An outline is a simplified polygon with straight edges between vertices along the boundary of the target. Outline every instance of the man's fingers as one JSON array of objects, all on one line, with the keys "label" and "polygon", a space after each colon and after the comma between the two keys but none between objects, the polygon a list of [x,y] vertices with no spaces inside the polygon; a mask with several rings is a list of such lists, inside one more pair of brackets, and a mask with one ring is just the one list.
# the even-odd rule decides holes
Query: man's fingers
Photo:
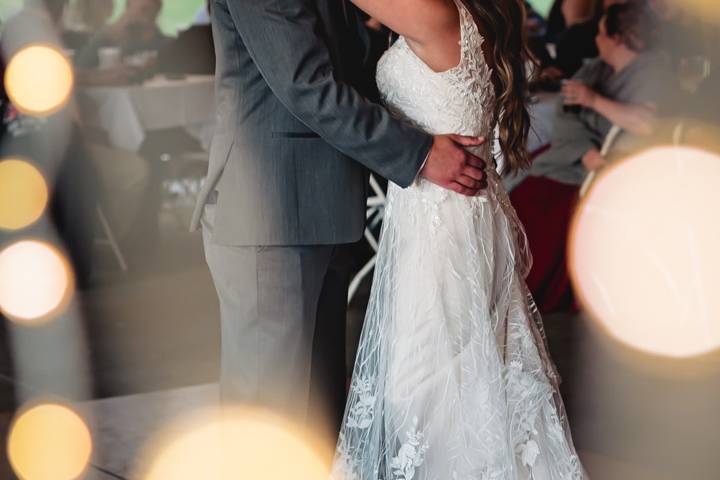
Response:
[{"label": "man's fingers", "polygon": [[475,180],[480,181],[486,176],[484,170],[478,167],[470,166],[468,165],[463,168],[461,172],[462,175],[469,177]]},{"label": "man's fingers", "polygon": [[466,176],[461,175],[454,179],[453,181],[468,189],[475,190],[482,188],[482,182]]},{"label": "man's fingers", "polygon": [[449,187],[451,190],[456,192],[457,193],[468,196],[473,196],[474,192],[473,190],[467,188],[460,184],[456,183],[452,183]]},{"label": "man's fingers", "polygon": [[465,176],[461,176],[457,181],[462,184],[466,186],[475,190],[481,189],[485,189],[487,186],[487,182],[484,180],[479,180],[469,177]]},{"label": "man's fingers", "polygon": [[470,154],[468,154],[465,161],[466,165],[472,166],[472,167],[480,169],[484,171],[487,165],[485,161],[482,159],[474,155]]},{"label": "man's fingers", "polygon": [[449,188],[457,193],[467,196],[475,196],[481,193],[481,189],[473,188],[469,188],[459,183],[455,182],[450,184]]},{"label": "man's fingers", "polygon": [[455,142],[463,146],[469,147],[474,146],[478,146],[484,144],[486,140],[485,137],[475,137],[456,135],[450,135],[449,137]]}]

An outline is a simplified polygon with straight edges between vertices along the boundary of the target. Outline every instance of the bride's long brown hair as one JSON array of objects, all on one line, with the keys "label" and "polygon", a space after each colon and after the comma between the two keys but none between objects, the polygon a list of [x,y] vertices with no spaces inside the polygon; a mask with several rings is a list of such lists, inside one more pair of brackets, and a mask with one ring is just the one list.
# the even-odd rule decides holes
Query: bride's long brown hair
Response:
[{"label": "bride's long brown hair", "polygon": [[500,146],[509,171],[513,172],[530,167],[530,160],[526,149],[530,122],[528,110],[529,97],[527,65],[533,58],[528,48],[525,30],[526,11],[523,0],[459,0],[470,11],[487,42],[486,58],[490,64],[496,96],[495,118],[498,125]]}]

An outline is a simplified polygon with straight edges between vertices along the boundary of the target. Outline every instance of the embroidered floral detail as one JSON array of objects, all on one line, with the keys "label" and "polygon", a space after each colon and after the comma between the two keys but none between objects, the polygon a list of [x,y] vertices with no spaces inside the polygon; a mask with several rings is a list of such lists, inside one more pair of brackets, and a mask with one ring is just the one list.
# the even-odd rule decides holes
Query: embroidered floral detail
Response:
[{"label": "embroidered floral detail", "polygon": [[499,480],[503,479],[507,477],[507,469],[499,469],[488,466],[482,470],[480,476],[480,480]]},{"label": "embroidered floral detail", "polygon": [[348,427],[364,429],[369,427],[372,423],[374,416],[376,397],[373,393],[374,380],[366,377],[362,377],[355,380],[351,388],[351,394],[356,395],[354,402],[348,413],[347,422]]},{"label": "embroidered floral detail", "polygon": [[520,445],[517,452],[520,457],[522,464],[530,468],[534,466],[536,460],[540,452],[538,444],[533,440],[528,440],[528,441]]},{"label": "embroidered floral detail", "polygon": [[330,477],[330,480],[358,480],[358,477],[355,471],[354,461],[347,450],[347,443],[344,432],[340,432],[337,450]]},{"label": "embroidered floral detail", "polygon": [[424,461],[425,454],[430,445],[423,443],[424,436],[417,428],[418,420],[416,416],[413,420],[413,427],[407,434],[407,441],[401,446],[397,456],[392,459],[390,464],[393,474],[393,479],[398,480],[410,480],[414,478],[417,467],[421,466]]}]

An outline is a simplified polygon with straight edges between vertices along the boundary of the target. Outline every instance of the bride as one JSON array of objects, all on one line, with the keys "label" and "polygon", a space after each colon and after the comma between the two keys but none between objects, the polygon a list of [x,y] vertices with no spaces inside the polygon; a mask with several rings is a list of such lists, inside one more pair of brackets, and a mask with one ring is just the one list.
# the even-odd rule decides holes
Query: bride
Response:
[{"label": "bride", "polygon": [[[493,166],[487,167],[487,188],[480,197],[468,197],[443,189],[423,179],[404,190],[391,183],[373,285],[332,474],[337,480],[452,480],[581,479],[585,476],[571,440],[558,389],[558,379],[547,353],[541,322],[524,281],[531,262],[524,233]],[[506,164],[512,171],[529,165],[524,148],[528,128],[522,0],[399,0],[353,0],[357,6],[402,35],[378,64],[377,81],[385,104],[392,112],[431,133],[491,137],[496,127]],[[490,141],[475,152],[480,158],[491,158]]]}]

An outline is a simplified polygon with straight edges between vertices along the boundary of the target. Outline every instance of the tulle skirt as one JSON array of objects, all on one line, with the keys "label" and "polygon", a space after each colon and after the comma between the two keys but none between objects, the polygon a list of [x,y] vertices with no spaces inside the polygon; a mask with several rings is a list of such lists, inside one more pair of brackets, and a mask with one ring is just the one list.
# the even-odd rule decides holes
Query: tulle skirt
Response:
[{"label": "tulle skirt", "polygon": [[557,375],[548,357],[540,318],[523,280],[531,263],[524,232],[495,173],[491,173],[486,195],[471,198],[449,192],[423,180],[406,190],[390,184],[373,284],[332,473],[333,480],[452,480],[581,479],[585,476],[571,440],[557,384]]}]

